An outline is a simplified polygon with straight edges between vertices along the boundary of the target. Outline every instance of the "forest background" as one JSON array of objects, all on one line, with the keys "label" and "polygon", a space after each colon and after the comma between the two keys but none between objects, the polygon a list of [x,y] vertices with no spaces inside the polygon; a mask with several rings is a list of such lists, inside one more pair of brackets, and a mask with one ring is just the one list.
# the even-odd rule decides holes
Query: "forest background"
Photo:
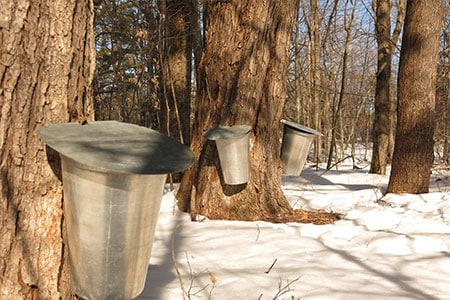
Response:
[{"label": "forest background", "polygon": [[[45,147],[38,133],[43,124],[113,119],[157,129],[189,146],[198,159],[183,177],[177,197],[181,209],[191,214],[223,219],[286,221],[284,217],[294,212],[281,190],[281,164],[279,156],[282,117],[316,129],[325,135],[316,140],[312,160],[317,164],[325,161],[328,169],[337,167],[349,152],[356,169],[354,150],[359,143],[367,150],[362,159],[371,161],[371,172],[383,174],[391,157],[393,163],[388,192],[427,193],[431,168],[449,167],[449,31],[448,0],[408,1],[409,15],[405,0],[391,1],[312,0],[244,1],[214,0],[200,2],[192,0],[174,1],[17,0],[2,2],[0,6],[0,254],[0,295],[8,298],[31,299],[69,299],[71,292],[68,268],[68,247],[63,243],[65,231],[60,163],[58,154]],[[249,184],[233,187],[223,185],[217,172],[220,168],[214,145],[203,142],[202,131],[220,125],[234,125],[242,122],[252,125]],[[395,131],[396,115],[407,130]],[[395,161],[405,163],[394,168]]]},{"label": "forest background", "polygon": [[[157,129],[184,143],[189,143],[195,93],[197,70],[203,46],[204,12],[201,3],[192,0],[178,1],[114,1],[104,0],[96,9],[95,23],[97,56],[97,67],[94,79],[94,99],[96,119],[101,120],[115,119]],[[363,144],[368,151],[364,158],[371,161],[370,152],[374,140],[375,100],[377,85],[377,46],[375,1],[322,1],[301,1],[293,34],[287,83],[287,97],[283,114],[284,118],[318,130],[325,136],[316,139],[313,158],[316,163],[327,162],[328,168],[337,164],[345,158],[345,150],[349,147],[354,150],[357,144]],[[448,12],[443,22],[438,68],[437,95],[436,100],[435,163],[450,164],[450,100],[449,51],[448,44],[450,37],[448,30],[450,20]],[[386,47],[391,47],[392,67],[387,89],[390,104],[389,117],[392,121],[385,130],[388,135],[387,162],[392,158],[395,127],[396,95],[399,54],[401,44],[400,31],[404,16],[405,1],[384,1],[389,4],[388,11],[390,18],[391,30],[387,33],[391,39]],[[373,173],[385,173],[385,168],[373,166]]]}]

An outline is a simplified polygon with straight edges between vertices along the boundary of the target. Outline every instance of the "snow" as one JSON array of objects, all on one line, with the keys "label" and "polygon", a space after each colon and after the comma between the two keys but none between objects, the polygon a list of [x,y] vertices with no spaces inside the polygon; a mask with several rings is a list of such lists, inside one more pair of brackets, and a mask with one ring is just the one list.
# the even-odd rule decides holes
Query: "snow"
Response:
[{"label": "snow", "polygon": [[[275,224],[266,222],[214,221],[191,222],[189,215],[174,209],[174,191],[167,192],[164,196],[155,236],[145,289],[137,299],[183,299],[178,270],[188,296],[184,299],[300,299],[305,300],[334,299],[391,299],[450,299],[450,171],[434,171],[432,175],[430,193],[419,195],[383,195],[388,183],[389,176],[368,174],[368,167],[358,170],[343,166],[336,170],[326,171],[322,169],[306,168],[299,177],[283,177],[283,189],[288,200],[296,208],[327,210],[344,214],[344,218],[332,225],[318,225],[293,223]],[[172,255],[176,257],[177,267],[173,263]]]}]

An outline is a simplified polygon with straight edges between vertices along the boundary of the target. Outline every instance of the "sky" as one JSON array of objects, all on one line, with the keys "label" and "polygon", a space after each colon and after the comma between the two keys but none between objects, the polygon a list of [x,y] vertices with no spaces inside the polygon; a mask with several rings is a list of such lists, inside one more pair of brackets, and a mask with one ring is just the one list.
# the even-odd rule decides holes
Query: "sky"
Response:
[{"label": "sky", "polygon": [[191,222],[189,215],[174,208],[174,191],[166,191],[163,197],[144,290],[137,299],[163,299],[167,300],[194,299],[297,299],[308,300],[331,299],[335,300],[370,299],[421,299],[425,300],[450,299],[450,170],[437,170],[432,173],[430,193],[419,195],[383,195],[389,179],[388,175],[368,174],[369,162],[359,162],[362,169],[354,170],[349,166],[342,165],[336,170],[317,169],[306,166],[300,176],[283,176],[283,189],[288,200],[294,208],[334,211],[344,215],[343,219],[331,225],[319,225],[292,223],[280,224],[259,221],[253,222],[204,220],[200,222]]}]

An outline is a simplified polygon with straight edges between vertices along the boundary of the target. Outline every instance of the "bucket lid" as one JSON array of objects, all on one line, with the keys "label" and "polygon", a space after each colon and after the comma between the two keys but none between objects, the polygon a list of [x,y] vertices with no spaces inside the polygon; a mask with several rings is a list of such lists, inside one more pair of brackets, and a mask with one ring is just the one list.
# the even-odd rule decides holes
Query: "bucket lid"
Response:
[{"label": "bucket lid", "polygon": [[300,124],[290,121],[282,119],[281,122],[286,126],[288,126],[296,130],[310,134],[316,135],[323,136],[323,134],[315,130]]},{"label": "bucket lid", "polygon": [[40,136],[45,143],[63,156],[70,158],[88,169],[94,171],[133,174],[165,174],[182,171],[191,165],[195,157],[188,147],[154,130],[145,127],[114,121],[97,121],[82,125],[78,123],[46,124],[40,130]]},{"label": "bucket lid", "polygon": [[234,138],[239,138],[245,135],[251,130],[251,126],[247,125],[235,125],[233,126],[219,126],[215,128],[211,129],[207,131],[203,134],[206,139],[213,140],[225,139]]}]

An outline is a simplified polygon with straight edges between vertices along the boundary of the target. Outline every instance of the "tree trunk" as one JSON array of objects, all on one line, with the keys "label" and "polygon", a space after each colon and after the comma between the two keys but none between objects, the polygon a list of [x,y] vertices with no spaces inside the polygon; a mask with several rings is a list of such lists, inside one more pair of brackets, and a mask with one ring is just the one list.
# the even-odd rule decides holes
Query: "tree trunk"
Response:
[{"label": "tree trunk", "polygon": [[450,75],[450,54],[448,50],[450,47],[450,18],[444,18],[443,35],[441,49],[448,49],[441,52],[439,61],[438,76],[438,90],[436,107],[438,116],[437,121],[437,125],[435,135],[435,139],[438,144],[438,148],[442,148],[441,162],[450,166]]},{"label": "tree trunk", "polygon": [[435,96],[437,69],[437,59],[439,48],[439,35],[441,27],[443,14],[443,3],[439,0],[415,1],[407,2],[406,14],[399,69],[398,90],[398,116],[395,145],[392,167],[387,193],[411,193],[416,194],[428,192],[431,168],[433,159],[433,136],[435,124]]},{"label": "tree trunk", "polygon": [[161,106],[161,128],[163,132],[183,143],[189,144],[190,136],[190,114],[191,92],[192,57],[194,28],[195,24],[192,15],[195,15],[197,7],[192,0],[166,0],[165,15],[165,36],[163,62],[163,73],[165,88],[165,100],[167,103]]},{"label": "tree trunk", "polygon": [[[310,10],[311,17],[309,31],[310,29],[310,39],[311,49],[310,66],[312,75],[311,76],[311,81],[312,85],[311,90],[311,96],[313,104],[313,125],[315,130],[321,131],[321,112],[322,110],[319,92],[321,84],[321,79],[320,60],[321,56],[320,33],[319,4],[319,0],[310,0]],[[314,140],[314,162],[318,165],[320,162],[319,156],[322,150],[321,147],[322,140],[321,136],[316,136]]]},{"label": "tree trunk", "polygon": [[445,80],[447,81],[447,86],[445,95],[443,97],[442,102],[443,100],[445,106],[443,109],[443,121],[441,125],[442,127],[442,142],[443,146],[442,153],[442,162],[448,165],[450,165],[450,78],[447,77]]},{"label": "tree trunk", "polygon": [[390,0],[377,0],[375,8],[376,20],[375,24],[376,38],[378,46],[377,73],[375,96],[375,116],[373,126],[373,150],[370,169],[369,173],[386,174],[386,167],[388,159],[389,132],[391,124],[390,110],[391,94],[391,64],[392,56],[390,44],[391,16],[390,18]]},{"label": "tree trunk", "polygon": [[[251,220],[263,219],[268,220],[276,220],[292,210],[281,189],[280,139],[281,135],[280,121],[286,92],[285,76],[289,62],[289,50],[291,35],[297,9],[297,1],[287,0],[280,1],[270,0],[249,0],[247,1],[209,1],[205,2],[206,22],[205,51],[200,64],[198,93],[196,98],[195,115],[191,147],[196,156],[194,166],[185,173],[177,197],[179,199],[181,208],[190,210],[192,218],[202,215],[212,219]],[[251,126],[250,159],[250,177],[247,184],[239,185],[227,185],[222,182],[219,175],[221,171],[215,144],[204,140],[202,135],[206,130],[221,125],[237,125],[246,124]]]},{"label": "tree trunk", "polygon": [[38,1],[17,0],[13,1],[2,1],[0,9],[0,105],[0,146],[1,150],[0,180],[0,299],[70,299],[70,281],[66,260],[66,249],[63,244],[62,186],[60,181],[59,156],[52,151],[47,151],[38,134],[39,128],[46,123],[74,121],[79,117],[92,115],[91,83],[95,65],[95,53],[93,29],[93,1],[44,0]]},{"label": "tree trunk", "polygon": [[386,174],[386,168],[392,147],[392,141],[394,117],[394,102],[392,96],[391,86],[392,82],[392,57],[403,22],[404,10],[404,2],[400,0],[397,8],[398,12],[396,26],[391,40],[391,0],[376,0],[374,4],[374,9],[376,17],[375,26],[375,34],[378,46],[377,71],[375,98],[375,116],[373,126],[373,149],[371,162],[370,173],[382,174]]},{"label": "tree trunk", "polygon": [[[333,151],[336,157],[335,162],[336,167],[340,160],[337,158],[336,139],[336,134],[338,123],[338,118],[341,119],[340,125],[341,131],[341,143],[345,137],[343,135],[341,114],[342,114],[341,108],[343,103],[346,90],[347,71],[348,50],[349,50],[352,31],[356,8],[356,3],[352,3],[352,8],[350,18],[350,20],[347,20],[348,16],[346,10],[347,12],[348,0],[345,5],[344,24],[344,29],[346,34],[343,53],[342,66],[341,80],[340,85],[340,91],[338,100],[337,105],[335,109],[332,113],[332,119],[331,140],[326,169],[330,170],[332,166],[331,164],[333,157]],[[342,156],[344,156],[344,148],[342,143],[341,147],[342,151]]]}]

